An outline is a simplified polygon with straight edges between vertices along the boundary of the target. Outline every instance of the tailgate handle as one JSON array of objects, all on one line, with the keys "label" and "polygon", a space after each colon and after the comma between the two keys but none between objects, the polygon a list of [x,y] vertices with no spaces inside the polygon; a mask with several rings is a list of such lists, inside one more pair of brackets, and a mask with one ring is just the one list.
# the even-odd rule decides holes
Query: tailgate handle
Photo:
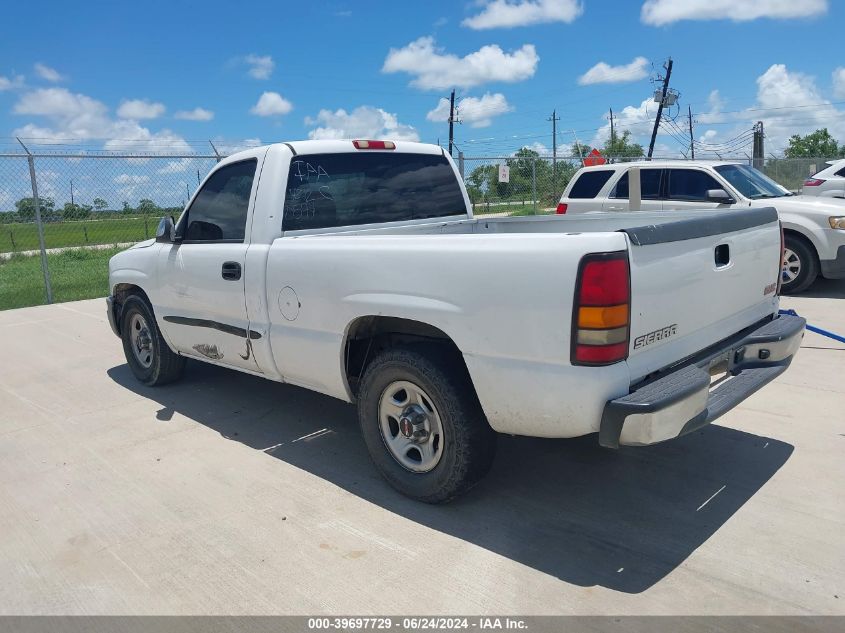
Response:
[{"label": "tailgate handle", "polygon": [[239,280],[241,277],[241,266],[239,262],[227,261],[222,264],[222,278],[225,280]]},{"label": "tailgate handle", "polygon": [[717,268],[727,266],[730,262],[730,249],[728,244],[721,244],[716,246],[714,256],[715,263]]}]

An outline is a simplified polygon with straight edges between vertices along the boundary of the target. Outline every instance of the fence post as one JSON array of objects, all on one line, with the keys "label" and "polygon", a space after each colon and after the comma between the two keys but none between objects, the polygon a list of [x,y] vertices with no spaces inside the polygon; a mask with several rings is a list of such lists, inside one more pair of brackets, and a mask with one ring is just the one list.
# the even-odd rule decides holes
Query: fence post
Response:
[{"label": "fence post", "polygon": [[149,239],[148,221],[148,219],[145,215],[144,219],[145,231],[145,238],[148,239]]},{"label": "fence post", "polygon": [[459,150],[458,155],[458,164],[460,176],[462,181],[466,180],[465,179],[465,174],[464,153]]},{"label": "fence post", "polygon": [[533,207],[533,211],[536,216],[537,213],[537,205],[536,182],[536,158],[532,158],[532,191]]},{"label": "fence post", "polygon": [[25,145],[17,138],[18,142],[22,145],[27,154],[32,189],[36,223],[39,242],[42,270],[44,279],[47,303],[51,304],[53,300],[51,282],[45,244],[42,220],[40,210],[40,202],[38,194],[37,183],[33,156]]}]

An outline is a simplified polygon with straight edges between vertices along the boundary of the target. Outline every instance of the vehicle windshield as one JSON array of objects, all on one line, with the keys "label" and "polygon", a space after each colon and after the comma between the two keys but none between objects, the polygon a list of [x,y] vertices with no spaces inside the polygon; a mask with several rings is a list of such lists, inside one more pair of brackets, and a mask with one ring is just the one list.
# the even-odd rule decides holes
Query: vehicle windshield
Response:
[{"label": "vehicle windshield", "polygon": [[745,165],[718,165],[713,168],[721,175],[735,188],[747,198],[754,199],[772,198],[795,195],[767,176],[756,169]]}]

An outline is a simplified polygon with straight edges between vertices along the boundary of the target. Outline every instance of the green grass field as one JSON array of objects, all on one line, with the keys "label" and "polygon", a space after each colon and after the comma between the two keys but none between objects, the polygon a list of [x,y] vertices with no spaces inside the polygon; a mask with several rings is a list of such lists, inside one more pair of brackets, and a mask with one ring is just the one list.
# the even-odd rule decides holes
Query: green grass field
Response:
[{"label": "green grass field", "polygon": [[[109,219],[44,223],[45,244],[46,248],[124,243],[140,241],[154,236],[159,217],[145,217]],[[16,223],[14,224],[0,224],[0,252],[13,252],[39,249],[38,235],[36,225],[27,223]]]},{"label": "green grass field", "polygon": [[[54,303],[107,296],[108,292],[108,260],[122,248],[109,248],[100,250],[88,249],[75,249],[48,255]],[[0,259],[0,310],[44,304],[46,299],[40,256],[14,255],[7,259]]]}]

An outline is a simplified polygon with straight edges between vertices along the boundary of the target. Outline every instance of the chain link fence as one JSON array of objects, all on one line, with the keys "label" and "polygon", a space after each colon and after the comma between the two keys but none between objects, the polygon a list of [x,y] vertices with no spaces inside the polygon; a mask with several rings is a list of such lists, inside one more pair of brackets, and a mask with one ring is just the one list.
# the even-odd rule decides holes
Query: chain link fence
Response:
[{"label": "chain link fence", "polygon": [[[55,152],[40,150],[31,153],[24,151],[0,154],[0,309],[4,309],[100,296],[107,293],[107,266],[110,256],[131,244],[154,236],[159,219],[166,215],[178,216],[202,179],[220,158],[217,154],[158,154],[95,152]],[[524,153],[506,156],[457,156],[458,167],[466,184],[475,216],[552,214],[565,187],[582,164],[581,156],[537,156]],[[805,178],[826,167],[826,158],[792,159],[769,157],[760,169],[789,190],[797,191]],[[737,160],[751,164],[747,156]]]}]

